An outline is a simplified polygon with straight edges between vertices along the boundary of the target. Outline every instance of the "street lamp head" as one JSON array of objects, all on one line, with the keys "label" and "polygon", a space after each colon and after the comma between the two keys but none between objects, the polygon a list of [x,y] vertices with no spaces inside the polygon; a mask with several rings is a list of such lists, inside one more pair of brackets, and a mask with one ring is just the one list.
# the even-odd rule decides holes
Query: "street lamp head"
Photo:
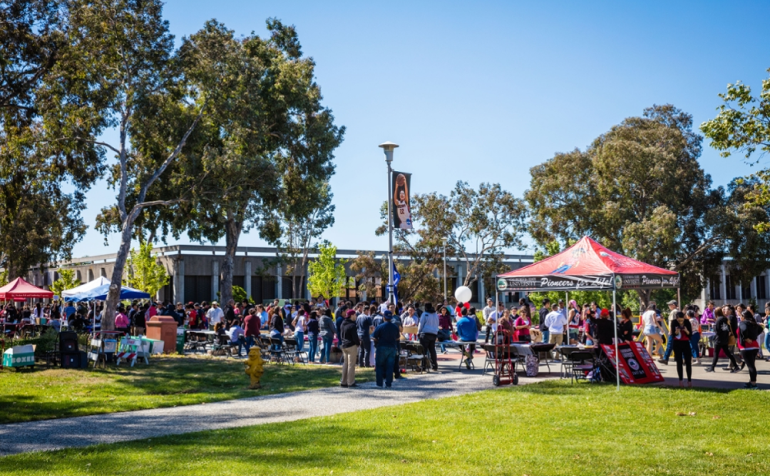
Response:
[{"label": "street lamp head", "polygon": [[399,145],[392,142],[387,141],[379,145],[379,147],[383,148],[386,152],[392,152],[395,148],[399,147]]}]

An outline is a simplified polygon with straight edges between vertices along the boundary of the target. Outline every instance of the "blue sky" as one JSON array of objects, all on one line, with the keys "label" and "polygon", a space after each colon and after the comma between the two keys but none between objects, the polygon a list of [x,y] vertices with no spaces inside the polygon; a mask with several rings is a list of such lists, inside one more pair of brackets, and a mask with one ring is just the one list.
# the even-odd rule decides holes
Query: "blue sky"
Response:
[{"label": "blue sky", "polygon": [[[373,235],[379,223],[379,206],[387,197],[386,166],[379,142],[398,142],[393,167],[413,174],[412,193],[436,191],[447,195],[459,178],[475,186],[483,181],[498,182],[520,198],[529,186],[529,169],[560,152],[585,147],[596,137],[629,116],[640,115],[645,107],[669,102],[693,115],[696,126],[713,117],[727,84],[740,79],[757,90],[770,67],[769,36],[770,2],[513,2],[393,1],[383,2],[297,1],[173,0],[166,3],[165,14],[177,39],[199,30],[207,19],[215,18],[240,34],[265,33],[265,18],[276,17],[297,28],[305,55],[314,57],[326,107],[332,108],[338,124],[347,126],[345,140],[336,153],[337,172],[332,181],[337,223],[323,235],[340,248],[386,250],[387,238]],[[75,247],[74,257],[116,252],[119,237],[111,235],[108,247],[93,226],[100,207],[114,201],[115,194],[101,182],[88,193],[87,236]],[[723,159],[705,141],[701,164],[717,185],[725,185],[734,177],[750,173],[753,169],[736,158]],[[241,236],[240,245],[264,245],[254,232]]]}]

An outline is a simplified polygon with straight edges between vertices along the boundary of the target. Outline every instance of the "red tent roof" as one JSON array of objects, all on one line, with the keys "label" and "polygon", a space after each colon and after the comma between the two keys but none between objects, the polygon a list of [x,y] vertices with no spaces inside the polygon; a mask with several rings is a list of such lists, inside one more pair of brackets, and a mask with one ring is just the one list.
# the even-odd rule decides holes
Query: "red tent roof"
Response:
[{"label": "red tent roof", "polygon": [[534,277],[555,275],[568,276],[600,276],[634,274],[677,275],[678,273],[641,262],[612,251],[586,235],[574,245],[557,254],[532,264],[501,275],[499,277]]},{"label": "red tent roof", "polygon": [[36,287],[19,277],[15,279],[15,280],[0,288],[0,300],[14,300],[32,298],[53,298],[53,292]]}]

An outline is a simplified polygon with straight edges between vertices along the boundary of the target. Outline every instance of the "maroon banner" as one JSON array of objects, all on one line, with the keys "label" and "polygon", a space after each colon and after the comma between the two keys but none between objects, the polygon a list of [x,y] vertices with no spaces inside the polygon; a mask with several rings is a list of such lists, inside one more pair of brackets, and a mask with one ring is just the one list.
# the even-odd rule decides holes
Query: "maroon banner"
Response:
[{"label": "maroon banner", "polygon": [[[618,363],[620,379],[624,384],[640,384],[656,382],[660,382],[664,380],[645,347],[639,342],[618,344],[618,350],[619,356]],[[603,352],[614,365],[615,361],[615,345],[601,345]]]}]

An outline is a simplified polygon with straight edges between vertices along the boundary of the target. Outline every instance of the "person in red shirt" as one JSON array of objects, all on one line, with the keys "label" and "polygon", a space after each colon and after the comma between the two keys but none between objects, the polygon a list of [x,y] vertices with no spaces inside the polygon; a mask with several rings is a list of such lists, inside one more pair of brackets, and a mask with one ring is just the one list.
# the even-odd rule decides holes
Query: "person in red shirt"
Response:
[{"label": "person in red shirt", "polygon": [[261,316],[257,314],[257,308],[252,308],[248,310],[248,315],[244,320],[244,334],[246,342],[247,355],[252,345],[256,344],[256,339],[259,338],[261,326]]},{"label": "person in red shirt", "polygon": [[532,324],[529,306],[524,305],[519,308],[519,317],[515,320],[513,324],[515,331],[516,340],[522,342],[531,342],[531,336],[530,331]]}]

